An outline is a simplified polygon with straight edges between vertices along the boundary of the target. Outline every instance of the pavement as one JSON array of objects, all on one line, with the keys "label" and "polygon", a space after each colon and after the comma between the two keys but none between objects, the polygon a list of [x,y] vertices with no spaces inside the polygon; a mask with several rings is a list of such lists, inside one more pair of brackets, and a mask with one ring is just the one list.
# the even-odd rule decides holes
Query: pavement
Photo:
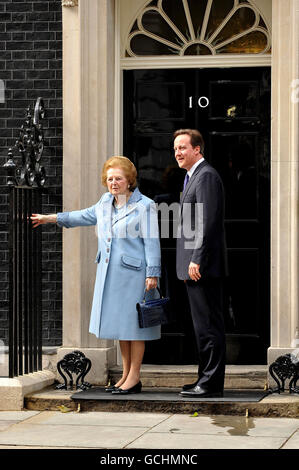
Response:
[{"label": "pavement", "polygon": [[67,407],[63,407],[60,411],[0,411],[0,456],[5,448],[14,451],[20,449],[34,450],[39,449],[89,450],[97,448],[99,458],[101,449],[121,450],[125,456],[130,451],[139,449],[154,450],[160,449],[164,451],[172,449],[187,450],[219,449],[248,450],[294,450],[299,449],[299,418],[260,417],[220,415],[183,414],[169,413],[74,411],[68,411]]}]

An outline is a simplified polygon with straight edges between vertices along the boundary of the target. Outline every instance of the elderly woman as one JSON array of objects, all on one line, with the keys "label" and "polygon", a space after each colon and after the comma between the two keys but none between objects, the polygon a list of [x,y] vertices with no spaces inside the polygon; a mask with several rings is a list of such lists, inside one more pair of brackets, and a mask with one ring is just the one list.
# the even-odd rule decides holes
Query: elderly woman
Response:
[{"label": "elderly woman", "polygon": [[[97,225],[98,251],[96,258],[97,268],[89,331],[99,338],[119,340],[123,366],[123,373],[121,378],[116,384],[105,389],[108,392],[120,394],[137,393],[141,392],[140,371],[145,348],[145,341],[160,338],[160,326],[139,328],[136,303],[142,301],[145,292],[157,287],[157,280],[160,275],[160,248],[157,215],[154,202],[140,192],[136,186],[137,171],[133,163],[126,157],[116,156],[108,159],[103,166],[101,183],[109,189],[94,206],[81,210],[47,215],[35,214],[31,216],[33,227],[48,223],[54,223],[67,228],[81,226]],[[152,297],[154,290],[146,295]]]}]

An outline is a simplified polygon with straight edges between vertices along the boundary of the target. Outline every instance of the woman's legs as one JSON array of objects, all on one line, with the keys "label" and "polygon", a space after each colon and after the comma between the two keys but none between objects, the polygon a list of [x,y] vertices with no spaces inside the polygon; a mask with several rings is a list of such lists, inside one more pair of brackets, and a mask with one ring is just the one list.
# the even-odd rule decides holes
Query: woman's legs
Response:
[{"label": "woman's legs", "polygon": [[[129,371],[126,367],[126,372],[128,371],[125,381],[122,382],[121,388],[126,390],[132,387],[137,384],[140,380],[140,370],[144,354],[145,348],[145,341],[123,341],[123,343],[130,343],[130,362]],[[125,366],[123,366],[123,367],[125,371]],[[124,371],[123,376],[124,378]]]},{"label": "woman's legs", "polygon": [[120,387],[125,381],[128,375],[130,370],[131,358],[131,341],[127,341],[121,340],[119,341],[122,358],[123,372],[121,379],[115,384],[115,386]]}]

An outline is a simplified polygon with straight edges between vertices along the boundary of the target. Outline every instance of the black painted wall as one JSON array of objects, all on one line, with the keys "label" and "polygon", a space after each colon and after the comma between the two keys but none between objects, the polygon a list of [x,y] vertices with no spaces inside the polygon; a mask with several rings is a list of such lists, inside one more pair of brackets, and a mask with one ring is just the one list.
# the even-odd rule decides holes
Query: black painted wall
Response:
[{"label": "black painted wall", "polygon": [[[0,337],[7,345],[8,335],[8,192],[5,186],[6,179],[1,169],[7,158],[8,148],[14,145],[20,127],[25,118],[27,105],[34,106],[36,100],[40,95],[44,100],[47,115],[43,123],[45,134],[45,148],[42,163],[46,170],[48,191],[43,196],[43,213],[52,213],[62,211],[62,13],[61,0],[39,1],[0,0],[0,79],[5,87],[5,102],[0,102],[0,275]],[[62,345],[62,236],[61,229],[53,225],[48,225],[39,228],[42,232],[43,259],[42,264],[43,273],[42,288],[43,310],[43,346]]]}]

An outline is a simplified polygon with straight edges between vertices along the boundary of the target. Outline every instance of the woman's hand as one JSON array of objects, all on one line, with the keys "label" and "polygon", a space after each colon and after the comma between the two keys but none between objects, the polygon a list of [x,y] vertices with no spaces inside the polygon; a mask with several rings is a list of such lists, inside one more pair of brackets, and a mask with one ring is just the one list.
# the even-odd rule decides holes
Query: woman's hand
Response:
[{"label": "woman's hand", "polygon": [[157,287],[157,279],[159,278],[155,277],[147,277],[145,283],[146,288],[147,292],[149,290]]},{"label": "woman's hand", "polygon": [[33,228],[35,228],[40,225],[50,223],[56,223],[57,219],[57,218],[56,214],[45,215],[41,214],[32,214],[30,218],[32,222]]}]

